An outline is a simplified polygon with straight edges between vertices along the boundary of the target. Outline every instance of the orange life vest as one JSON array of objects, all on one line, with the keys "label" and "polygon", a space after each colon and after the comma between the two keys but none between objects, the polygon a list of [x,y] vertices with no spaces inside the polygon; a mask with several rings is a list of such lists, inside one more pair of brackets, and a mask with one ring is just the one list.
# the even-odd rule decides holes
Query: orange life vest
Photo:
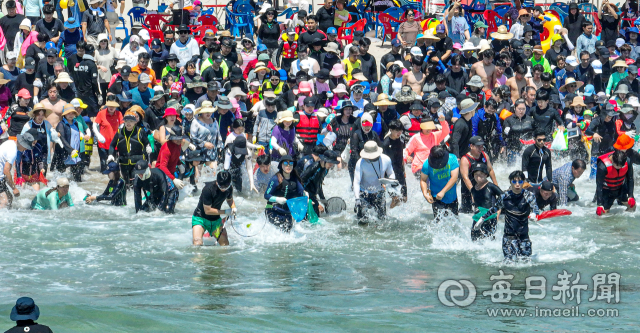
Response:
[{"label": "orange life vest", "polygon": [[297,51],[298,45],[297,41],[295,41],[291,43],[285,42],[283,46],[282,53],[283,58],[292,59],[296,59],[297,57]]},{"label": "orange life vest", "polygon": [[303,111],[298,111],[299,116],[300,120],[296,126],[296,132],[300,137],[304,143],[315,143],[317,140],[317,136],[320,131],[320,125],[317,117],[315,113],[308,115]]},{"label": "orange life vest", "polygon": [[415,134],[419,133],[421,131],[420,124],[420,119],[416,118],[411,116],[411,111],[409,111],[405,113],[404,112],[403,116],[408,116],[411,122],[411,127],[407,130],[411,135],[412,136]]}]

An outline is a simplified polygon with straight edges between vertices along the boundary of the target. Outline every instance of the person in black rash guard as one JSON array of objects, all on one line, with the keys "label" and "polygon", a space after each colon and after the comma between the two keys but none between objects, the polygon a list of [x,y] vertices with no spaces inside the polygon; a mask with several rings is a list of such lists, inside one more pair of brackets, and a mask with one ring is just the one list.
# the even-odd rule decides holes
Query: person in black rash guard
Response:
[{"label": "person in black rash guard", "polygon": [[317,145],[312,149],[312,153],[308,155],[303,156],[297,161],[295,169],[298,174],[302,175],[304,171],[315,163],[320,161],[322,156],[327,149],[324,145]]},{"label": "person in black rash guard", "polygon": [[404,128],[401,122],[397,119],[389,122],[389,135],[384,140],[382,144],[383,152],[386,155],[391,159],[392,166],[395,176],[401,187],[402,199],[396,196],[392,196],[392,201],[390,207],[391,210],[402,202],[407,202],[407,193],[406,176],[404,168],[403,156],[403,152],[405,148],[405,143],[401,138]]},{"label": "person in black rash guard", "polygon": [[469,146],[472,135],[472,130],[473,126],[471,120],[479,103],[474,103],[472,99],[468,98],[463,100],[460,104],[459,112],[461,116],[454,124],[451,133],[451,137],[449,142],[451,151],[455,156],[459,158],[465,155],[470,150]]},{"label": "person in black rash guard", "polygon": [[307,31],[299,35],[299,49],[303,45],[310,47],[312,46],[313,42],[316,38],[323,40],[326,40],[326,35],[322,32],[318,31],[317,28],[318,17],[315,15],[310,15],[307,17],[307,21],[306,25]]},{"label": "person in black rash guard", "polygon": [[361,117],[361,127],[353,131],[350,142],[350,157],[348,163],[348,169],[350,174],[351,182],[353,183],[355,169],[357,161],[360,159],[360,153],[364,148],[365,143],[369,141],[375,141],[378,146],[382,144],[378,135],[372,130],[373,126],[373,121],[371,115],[365,112]]},{"label": "person in black rash guard", "polygon": [[17,14],[16,1],[11,0],[6,2],[6,6],[7,14],[0,19],[0,26],[6,39],[6,47],[8,51],[20,52],[20,50],[14,50],[14,41],[17,34],[20,30],[20,25],[25,16],[21,14]]},{"label": "person in black rash guard", "polygon": [[[224,246],[229,245],[226,229],[224,227],[224,222],[220,215],[235,216],[237,211],[233,197],[233,188],[231,185],[231,174],[227,171],[222,170],[216,175],[216,181],[206,183],[200,196],[198,204],[192,216],[192,223],[193,245],[198,246],[203,245],[203,238],[205,231],[209,232],[211,237],[215,237],[219,245]],[[223,210],[221,205],[226,201],[230,208]]]},{"label": "person in black rash guard", "polygon": [[319,29],[326,32],[330,27],[334,27],[334,21],[335,9],[333,6],[333,0],[325,0],[323,5],[316,13],[318,20]]},{"label": "person in black rash guard", "polygon": [[18,99],[18,103],[14,104],[10,106],[1,122],[3,129],[10,121],[10,125],[8,128],[8,132],[9,136],[14,137],[21,133],[24,126],[30,119],[28,112],[32,109],[27,106],[32,103],[31,102],[32,95],[26,89],[22,89],[17,93]]},{"label": "person in black rash guard", "polygon": [[[25,61],[25,67],[24,65],[25,72],[20,73],[16,79],[12,89],[13,89],[12,94],[16,94],[22,89],[27,89],[32,97],[34,93],[34,82],[36,77],[35,70],[35,60],[32,58],[26,58]],[[30,107],[34,103],[30,102]]]},{"label": "person in black rash guard", "polygon": [[531,212],[537,215],[540,211],[536,203],[535,195],[531,192],[523,190],[523,186],[525,177],[522,171],[517,170],[508,175],[511,185],[510,189],[502,194],[494,205],[478,220],[474,226],[473,230],[481,230],[486,219],[499,211],[505,216],[505,224],[502,243],[503,253],[506,261],[515,261],[519,259],[523,261],[529,261],[532,254],[531,242],[529,238],[529,216]]},{"label": "person in black rash guard", "polygon": [[487,165],[488,172],[494,184],[497,184],[497,180],[488,155],[483,151],[485,143],[480,136],[475,136],[470,139],[469,152],[461,157],[459,161],[459,177],[462,178],[461,191],[461,199],[460,213],[470,213],[473,211],[472,206],[472,199],[471,190],[475,185],[475,180],[471,172],[474,166],[479,163]]},{"label": "person in black rash guard", "polygon": [[530,114],[533,118],[534,130],[538,129],[543,129],[546,135],[546,139],[549,143],[553,140],[552,136],[553,130],[553,122],[555,121],[559,129],[564,130],[564,124],[560,115],[555,108],[549,108],[549,94],[544,90],[538,90],[536,93],[536,99],[537,105],[531,110]]},{"label": "person in black rash guard", "polygon": [[318,216],[325,211],[324,204],[320,202],[326,200],[323,189],[323,182],[329,170],[333,168],[333,166],[340,163],[337,159],[339,155],[337,152],[330,150],[326,150],[320,157],[320,161],[315,162],[302,173],[301,178],[301,182],[305,191],[309,194],[309,198],[312,202],[313,209]]},{"label": "person in black rash guard", "polygon": [[110,201],[110,204],[114,206],[126,206],[126,193],[127,189],[125,180],[121,178],[118,162],[110,162],[103,174],[108,174],[109,181],[102,195],[86,197],[85,201],[88,205],[94,201]]},{"label": "person in black rash guard", "polygon": [[391,62],[392,63],[396,61],[400,61],[404,60],[401,53],[402,47],[402,43],[396,38],[391,41],[392,48],[390,52],[382,56],[380,63],[380,73],[386,73],[387,69],[387,64]]},{"label": "person in black rash guard", "polygon": [[278,171],[270,180],[265,193],[264,197],[267,201],[265,212],[266,217],[269,222],[283,231],[289,233],[293,226],[293,218],[287,204],[288,199],[304,196],[304,191],[300,178],[294,169],[296,162],[290,155],[284,155],[281,159],[278,165]]},{"label": "person in black rash guard", "polygon": [[97,80],[97,67],[93,58],[94,52],[94,46],[88,43],[85,47],[85,53],[78,65],[74,69],[76,74],[74,80],[77,90],[77,97],[81,99],[88,106],[85,110],[90,119],[96,117],[99,111],[99,107],[102,103],[102,96],[99,92],[99,86]]},{"label": "person in black rash guard", "polygon": [[34,82],[34,90],[35,96],[37,96],[39,100],[42,99],[46,98],[46,89],[43,89],[43,87],[48,86],[49,80],[51,78],[55,79],[55,74],[54,67],[55,63],[56,65],[57,53],[55,49],[48,49],[47,52],[45,61],[40,61],[37,67],[36,74],[36,78]]},{"label": "person in black rash guard", "polygon": [[[499,197],[504,193],[496,184],[488,182],[489,171],[486,164],[481,163],[477,163],[472,166],[471,172],[471,176],[475,180],[476,184],[472,187],[471,192],[475,206],[489,209],[494,206]],[[495,236],[497,221],[497,217],[486,221],[478,231],[474,229],[476,222],[474,221],[471,231],[471,239],[474,241],[484,237],[489,237],[493,240]]]},{"label": "person in black rash guard", "polygon": [[[168,196],[168,191],[166,179],[164,173],[160,170],[156,168],[150,168],[148,162],[144,160],[141,160],[137,162],[133,172],[135,176],[133,187],[136,214],[140,211],[151,212],[155,210],[156,208],[163,212],[166,209]],[[143,197],[147,199],[143,204],[142,200]]]},{"label": "person in black rash guard", "polygon": [[132,186],[135,176],[133,173],[134,168],[137,162],[141,160],[148,160],[148,156],[152,151],[146,132],[142,127],[137,125],[138,120],[135,115],[135,111],[128,110],[124,116],[124,126],[118,129],[111,142],[109,149],[109,157],[106,161],[114,160],[119,163],[122,176],[128,186]]},{"label": "person in black rash guard", "polygon": [[554,188],[553,184],[548,181],[544,181],[538,186],[534,186],[526,189],[527,191],[532,192],[535,196],[537,205],[540,210],[544,210],[547,205],[551,211],[557,209],[558,198],[555,192],[553,192]]},{"label": "person in black rash guard", "polygon": [[551,152],[545,145],[546,136],[543,129],[539,128],[534,133],[535,143],[527,147],[522,154],[522,170],[526,175],[526,180],[532,185],[541,183],[545,177],[543,174],[543,167],[546,171],[546,178],[550,181],[552,181],[552,163],[551,159],[552,157]]},{"label": "person in black rash guard", "polygon": [[218,101],[213,105],[216,107],[216,111],[213,113],[212,118],[216,120],[218,123],[221,137],[223,142],[225,142],[235,117],[231,111],[232,105],[228,97],[224,96],[218,96]]},{"label": "person in black rash guard", "polygon": [[[596,214],[599,216],[608,213],[611,207],[616,200],[622,205],[626,206],[628,211],[636,211],[634,193],[633,165],[627,156],[626,150],[617,150],[601,156],[597,158],[596,185],[596,191],[597,207]],[[634,141],[631,140],[631,147]],[[620,147],[623,148],[630,148],[630,147]]]}]

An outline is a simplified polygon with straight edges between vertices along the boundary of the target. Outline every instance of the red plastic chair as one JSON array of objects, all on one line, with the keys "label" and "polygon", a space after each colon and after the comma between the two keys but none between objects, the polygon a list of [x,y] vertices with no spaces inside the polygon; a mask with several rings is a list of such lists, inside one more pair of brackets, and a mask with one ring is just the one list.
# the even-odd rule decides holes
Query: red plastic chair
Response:
[{"label": "red plastic chair", "polygon": [[203,15],[198,18],[198,22],[199,22],[204,26],[212,26],[210,25],[217,26],[219,23],[218,18],[212,15]]},{"label": "red plastic chair", "polygon": [[488,27],[486,30],[487,34],[487,36],[490,36],[492,32],[497,32],[498,28],[499,25],[502,24],[502,19],[498,13],[492,10],[485,10],[483,14],[483,17]]},{"label": "red plastic chair", "polygon": [[338,28],[337,34],[337,38],[339,41],[343,41],[343,40],[348,42],[348,44],[352,43],[353,39],[353,35],[354,31],[364,31],[364,29],[366,25],[366,19],[361,19],[349,27],[348,28],[344,27]]},{"label": "red plastic chair", "polygon": [[164,18],[164,15],[160,14],[147,14],[144,20],[144,25],[148,27],[149,29],[153,30],[162,31],[161,21],[162,22],[166,23],[164,24],[169,24],[169,21]]},{"label": "red plastic chair", "polygon": [[382,36],[383,38],[381,46],[384,44],[387,35],[389,35],[393,41],[394,37],[396,39],[398,27],[401,23],[401,22],[390,15],[386,13],[381,13],[377,15],[378,24],[383,26],[383,31]]},{"label": "red plastic chair", "polygon": [[191,27],[190,29],[192,34],[194,38],[198,43],[200,45],[206,44],[205,43],[203,39],[206,31],[207,30],[212,30],[215,36],[215,33],[216,35],[218,30],[217,30],[216,26],[210,25],[201,25],[203,26]]},{"label": "red plastic chair", "polygon": [[[600,25],[599,19],[597,13],[589,13],[592,14],[593,21],[596,27],[595,35],[598,36],[599,36],[602,30],[601,23]],[[585,14],[584,12],[583,14]],[[596,15],[593,15],[594,14]]]},{"label": "red plastic chair", "polygon": [[348,14],[348,19],[346,21],[342,22],[341,27],[343,27],[343,28],[347,27],[347,25],[351,23],[351,20],[352,18],[350,14]]},{"label": "red plastic chair", "polygon": [[164,42],[164,36],[163,32],[159,30],[155,30],[151,29],[144,25],[143,24],[142,28],[148,31],[150,38],[148,42],[148,46],[151,48],[153,40],[157,38]]}]

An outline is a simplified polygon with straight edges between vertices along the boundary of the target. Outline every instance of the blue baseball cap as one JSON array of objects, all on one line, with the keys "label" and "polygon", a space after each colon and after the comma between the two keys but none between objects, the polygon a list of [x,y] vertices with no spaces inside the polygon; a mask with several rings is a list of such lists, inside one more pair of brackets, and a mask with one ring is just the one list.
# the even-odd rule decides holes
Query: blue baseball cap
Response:
[{"label": "blue baseball cap", "polygon": [[327,34],[333,35],[337,35],[337,31],[335,27],[329,27],[327,30]]},{"label": "blue baseball cap", "polygon": [[395,38],[391,41],[392,46],[394,47],[398,47],[402,45],[402,44],[399,39]]},{"label": "blue baseball cap", "polygon": [[364,88],[363,94],[369,94],[370,92],[370,83],[366,81],[362,82],[359,84],[362,85]]},{"label": "blue baseball cap", "polygon": [[591,84],[587,85],[586,85],[584,89],[584,96],[590,96],[594,94],[595,94],[595,89],[593,85]]},{"label": "blue baseball cap", "polygon": [[282,69],[278,70],[278,71],[280,78],[281,81],[287,81],[288,77],[286,70]]},{"label": "blue baseball cap", "polygon": [[262,52],[267,51],[267,46],[263,44],[259,44],[257,47],[257,51]]},{"label": "blue baseball cap", "polygon": [[45,48],[47,50],[52,49],[56,49],[56,47],[55,43],[54,43],[50,41],[46,43]]}]

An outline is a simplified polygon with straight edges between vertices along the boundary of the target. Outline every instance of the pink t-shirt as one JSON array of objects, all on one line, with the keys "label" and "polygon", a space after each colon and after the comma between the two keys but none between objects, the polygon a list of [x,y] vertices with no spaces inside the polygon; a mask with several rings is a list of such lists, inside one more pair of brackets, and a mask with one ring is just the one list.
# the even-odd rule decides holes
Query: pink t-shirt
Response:
[{"label": "pink t-shirt", "polygon": [[255,59],[257,59],[257,53],[255,49],[255,48],[250,52],[248,53],[243,50],[240,52],[243,62],[241,66],[239,67],[242,69],[243,73],[245,69],[249,63],[250,62]]}]

